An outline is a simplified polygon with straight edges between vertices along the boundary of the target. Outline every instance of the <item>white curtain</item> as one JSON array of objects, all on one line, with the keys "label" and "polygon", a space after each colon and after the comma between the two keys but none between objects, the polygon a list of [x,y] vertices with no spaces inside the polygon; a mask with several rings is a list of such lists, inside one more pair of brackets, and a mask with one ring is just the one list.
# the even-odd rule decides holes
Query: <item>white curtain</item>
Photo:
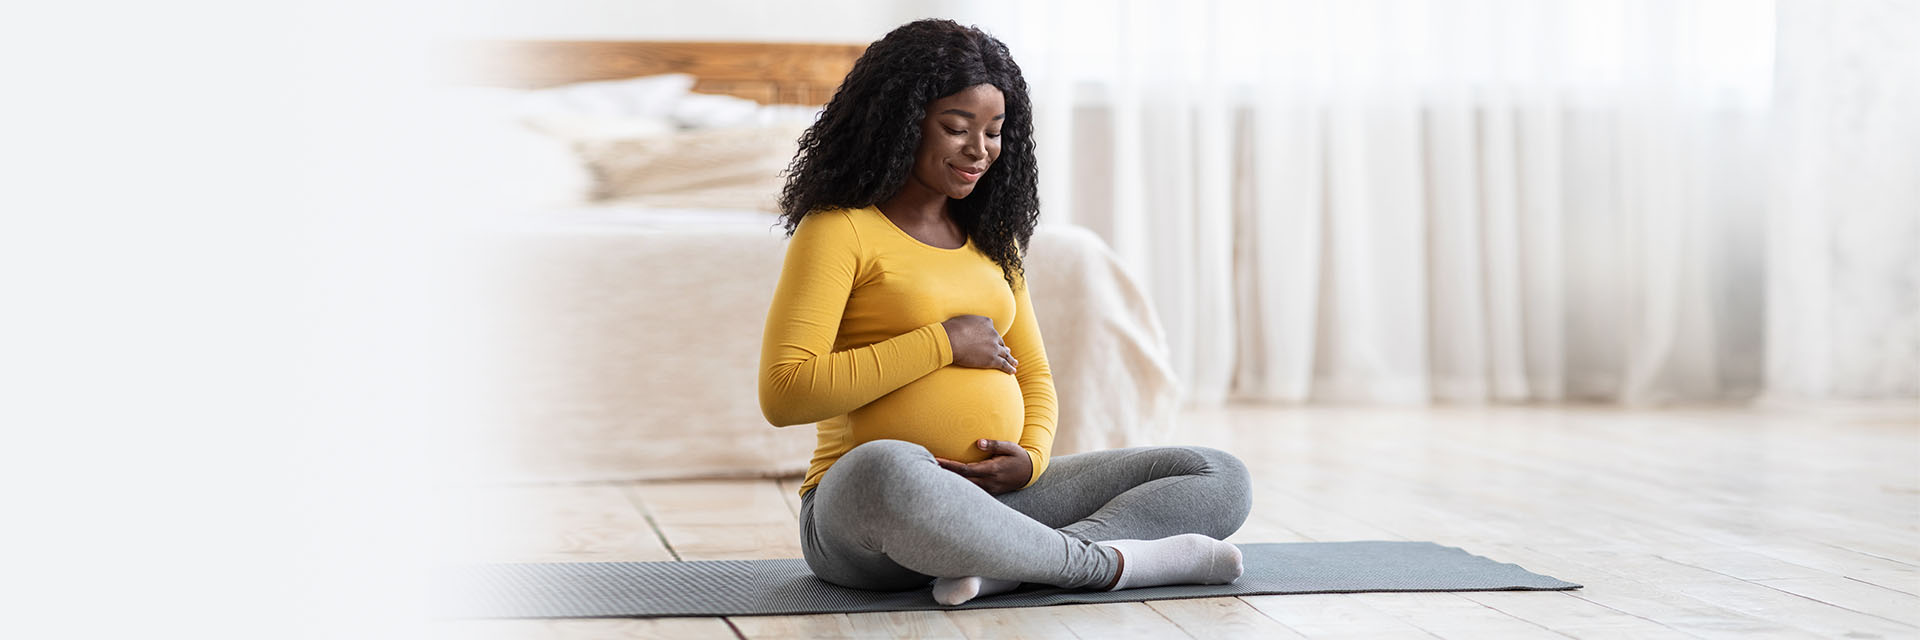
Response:
[{"label": "white curtain", "polygon": [[1777,124],[1771,156],[1777,160],[1769,194],[1767,370],[1768,395],[1783,400],[1920,398],[1920,3],[1898,0],[1836,2],[1794,0],[1781,2],[1775,111]]},{"label": "white curtain", "polygon": [[[1767,234],[1778,125],[1772,118],[1776,16],[1772,2],[1684,0],[1560,1],[1534,0],[1120,1],[942,3],[943,13],[1007,40],[1033,88],[1043,172],[1045,222],[1088,226],[1107,239],[1154,296],[1189,403],[1206,406],[1232,398],[1286,401],[1405,403],[1590,399],[1636,403],[1747,398],[1761,392],[1769,366],[1768,285]],[[1867,224],[1914,214],[1881,194]],[[1862,356],[1907,377],[1919,364]],[[1906,171],[1904,189],[1920,178],[1908,152],[1893,169]],[[1919,394],[1910,379],[1882,392]],[[1811,331],[1834,331],[1831,316]]]}]

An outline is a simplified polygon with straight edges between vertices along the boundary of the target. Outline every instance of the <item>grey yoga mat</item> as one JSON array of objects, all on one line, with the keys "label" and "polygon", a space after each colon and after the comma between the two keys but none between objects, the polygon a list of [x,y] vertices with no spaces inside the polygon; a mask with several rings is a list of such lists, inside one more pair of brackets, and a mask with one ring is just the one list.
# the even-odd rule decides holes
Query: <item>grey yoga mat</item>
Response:
[{"label": "grey yoga mat", "polygon": [[762,615],[1015,607],[1242,595],[1414,591],[1560,590],[1582,587],[1432,542],[1356,541],[1242,544],[1245,572],[1236,582],[1226,585],[1157,587],[1107,592],[1072,590],[1029,584],[1013,592],[977,599],[953,608],[933,602],[930,589],[896,592],[867,591],[840,587],[815,578],[801,559],[718,561],[482,564],[445,567],[434,576],[440,616],[454,618],[528,618]]}]

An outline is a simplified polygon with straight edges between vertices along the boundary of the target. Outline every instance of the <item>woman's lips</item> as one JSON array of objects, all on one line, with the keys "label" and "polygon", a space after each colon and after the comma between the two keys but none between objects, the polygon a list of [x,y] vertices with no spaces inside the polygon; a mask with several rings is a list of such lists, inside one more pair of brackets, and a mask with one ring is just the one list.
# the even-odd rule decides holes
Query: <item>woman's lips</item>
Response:
[{"label": "woman's lips", "polygon": [[985,169],[981,169],[976,172],[971,172],[949,165],[950,169],[960,177],[964,181],[971,183],[977,181],[980,176],[984,174]]}]

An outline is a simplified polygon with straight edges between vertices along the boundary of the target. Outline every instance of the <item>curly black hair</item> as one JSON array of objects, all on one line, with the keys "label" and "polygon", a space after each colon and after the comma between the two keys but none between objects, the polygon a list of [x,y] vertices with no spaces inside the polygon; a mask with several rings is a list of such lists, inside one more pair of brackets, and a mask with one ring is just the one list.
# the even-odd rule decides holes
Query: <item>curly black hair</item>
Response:
[{"label": "curly black hair", "polygon": [[942,19],[926,19],[900,26],[866,48],[815,122],[799,139],[799,151],[787,168],[779,205],[789,238],[804,217],[816,211],[873,206],[899,192],[911,175],[927,104],[984,82],[998,88],[1005,98],[1006,116],[1001,129],[1001,154],[968,197],[949,203],[954,221],[982,252],[999,264],[1010,287],[1015,286],[1015,274],[1023,274],[1022,255],[1039,217],[1038,176],[1028,86],[1004,43],[978,29]]}]

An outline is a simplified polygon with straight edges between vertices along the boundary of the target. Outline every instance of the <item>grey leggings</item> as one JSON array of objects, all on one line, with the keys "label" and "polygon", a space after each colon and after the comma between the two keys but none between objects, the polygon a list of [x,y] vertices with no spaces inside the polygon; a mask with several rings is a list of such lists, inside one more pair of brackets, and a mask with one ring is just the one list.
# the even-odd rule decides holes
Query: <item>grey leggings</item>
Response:
[{"label": "grey leggings", "polygon": [[1244,523],[1252,503],[1245,465],[1230,453],[1205,447],[1137,447],[1058,456],[1038,481],[1024,489],[994,497],[952,471],[941,468],[925,447],[898,440],[875,440],[857,446],[837,460],[803,498],[799,518],[804,556],[815,576],[840,586],[876,590],[920,589],[935,577],[977,576],[1074,588],[1106,586],[1118,575],[1116,552],[1093,542],[1120,539],[1152,539],[1193,532],[1224,540]]}]

